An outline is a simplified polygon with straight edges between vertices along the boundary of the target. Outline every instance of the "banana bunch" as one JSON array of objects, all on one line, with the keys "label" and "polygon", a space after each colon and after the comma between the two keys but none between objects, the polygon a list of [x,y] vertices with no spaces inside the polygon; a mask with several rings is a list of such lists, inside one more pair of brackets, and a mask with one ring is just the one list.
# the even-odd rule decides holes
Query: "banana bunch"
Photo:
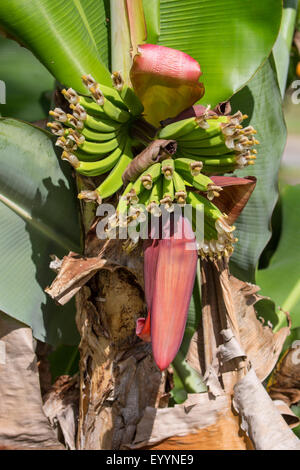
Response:
[{"label": "banana bunch", "polygon": [[62,94],[69,103],[69,107],[72,113],[65,113],[61,108],[56,108],[48,113],[55,120],[47,124],[53,134],[59,136],[55,144],[63,149],[62,158],[70,163],[79,174],[90,177],[94,177],[110,172],[106,178],[95,191],[82,191],[78,197],[87,201],[96,201],[100,204],[103,199],[111,196],[122,187],[122,174],[133,157],[131,149],[132,141],[129,135],[129,128],[131,124],[143,111],[143,106],[133,90],[124,83],[119,73],[112,74],[114,88],[107,87],[96,82],[91,75],[82,75],[82,80],[91,96],[81,96],[72,88],[62,90]]},{"label": "banana bunch", "polygon": [[[162,208],[169,212],[174,211],[174,202],[183,208],[188,202],[192,207],[192,223],[194,229],[197,221],[197,211],[203,213],[204,219],[204,238],[199,245],[199,252],[202,257],[212,257],[230,256],[233,250],[233,244],[236,240],[232,233],[235,229],[226,222],[227,217],[210,201],[215,197],[219,196],[220,189],[208,176],[201,174],[201,162],[195,161],[185,158],[171,158],[153,164],[134,181],[128,184],[120,199],[116,212],[109,221],[107,228],[107,237],[117,228],[127,227],[129,235],[131,226],[135,228],[134,234],[135,238],[129,237],[123,247],[130,252],[137,244],[139,237],[139,229],[149,213],[156,217],[161,217]],[[198,193],[204,192],[206,197]]]},{"label": "banana bunch", "polygon": [[177,141],[178,145],[177,154],[181,157],[192,159],[201,162],[203,166],[203,172],[207,174],[222,174],[254,164],[257,152],[253,147],[260,142],[253,137],[256,133],[255,129],[251,126],[243,128],[241,124],[247,117],[239,111],[231,116],[211,116],[207,113],[200,117],[185,119],[168,125],[160,130],[157,138],[166,139],[173,139]]}]

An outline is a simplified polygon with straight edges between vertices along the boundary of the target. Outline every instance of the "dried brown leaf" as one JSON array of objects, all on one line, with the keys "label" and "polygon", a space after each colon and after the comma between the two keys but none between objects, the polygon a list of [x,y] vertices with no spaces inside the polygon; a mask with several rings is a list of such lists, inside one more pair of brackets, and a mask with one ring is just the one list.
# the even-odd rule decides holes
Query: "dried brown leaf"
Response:
[{"label": "dried brown leaf", "polygon": [[300,423],[300,418],[294,413],[293,412],[286,403],[281,400],[273,400],[273,402],[284,419],[291,429],[292,428],[297,427]]},{"label": "dried brown leaf", "polygon": [[149,168],[153,164],[168,158],[176,153],[177,148],[177,144],[175,140],[171,140],[157,139],[150,144],[139,154],[135,157],[127,167],[122,176],[124,184],[134,180],[143,172]]},{"label": "dried brown leaf", "polygon": [[239,431],[239,420],[237,415],[231,410],[230,397],[224,395],[213,399],[210,395],[206,393],[201,394],[191,394],[185,402],[172,408],[158,409],[147,407],[143,417],[138,425],[136,435],[133,444],[125,447],[134,449],[143,448],[161,450],[185,450],[198,449],[196,450],[223,449],[244,450],[251,447],[250,443],[247,439],[244,434]]},{"label": "dried brown leaf", "polygon": [[237,317],[241,343],[259,379],[262,381],[271,373],[278,359],[285,341],[290,332],[290,327],[281,328],[278,332],[274,333],[268,325],[263,325],[257,317],[255,309],[255,303],[263,299],[263,296],[258,295],[259,287],[239,280],[233,276],[229,276],[229,280],[234,293],[233,299],[235,311],[237,312]]},{"label": "dried brown leaf", "polygon": [[58,441],[43,411],[37,363],[34,348],[34,342],[30,328],[0,312],[0,336],[2,356],[0,363],[0,445],[22,449],[52,449],[63,450],[64,448]]},{"label": "dried brown leaf", "polygon": [[275,400],[281,400],[290,406],[299,402],[300,400],[300,343],[297,343],[295,348],[288,349],[285,354],[278,364],[275,370],[268,388],[271,397]]},{"label": "dried brown leaf", "polygon": [[107,267],[107,260],[101,256],[93,257],[89,258],[81,256],[71,251],[67,256],[64,257],[58,274],[51,286],[45,289],[48,294],[60,304],[63,305],[69,301],[80,289],[84,285],[92,278],[97,271],[105,266]]},{"label": "dried brown leaf", "polygon": [[79,399],[79,376],[75,375],[74,377],[66,376],[59,377],[53,385],[51,389],[44,398],[44,404],[43,409],[51,424],[51,425],[55,432],[58,440],[64,444],[69,450],[76,450],[76,439],[78,419]]},{"label": "dried brown leaf", "polygon": [[[200,349],[204,346],[206,362],[206,368],[214,364],[217,375],[227,372],[228,368],[234,371],[234,364],[228,364],[234,357],[242,359],[246,355],[261,382],[269,375],[275,366],[285,340],[291,330],[287,327],[283,328],[275,334],[268,325],[263,325],[257,317],[255,309],[255,303],[264,298],[258,295],[259,287],[239,280],[229,274],[228,267],[224,262],[202,262],[203,298],[203,325],[204,333],[195,338],[190,347]],[[190,350],[187,359],[193,367],[197,369],[195,362],[195,352]],[[226,363],[220,366],[216,358],[221,358],[222,363]]]}]

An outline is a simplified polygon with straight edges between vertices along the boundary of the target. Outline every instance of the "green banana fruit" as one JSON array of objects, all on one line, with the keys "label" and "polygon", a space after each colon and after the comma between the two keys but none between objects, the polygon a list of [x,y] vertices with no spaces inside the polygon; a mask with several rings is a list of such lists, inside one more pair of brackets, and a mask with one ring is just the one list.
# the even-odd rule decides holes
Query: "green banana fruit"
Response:
[{"label": "green banana fruit", "polygon": [[144,189],[150,190],[151,189],[154,182],[160,177],[161,173],[161,163],[156,163],[152,165],[139,176],[133,185],[132,189],[138,197],[143,190]]},{"label": "green banana fruit", "polygon": [[[175,168],[178,173],[191,185],[197,189],[201,191],[210,191],[210,188],[215,186],[212,180],[206,176],[200,173],[197,167],[197,172],[192,173],[192,166],[195,162],[192,160],[184,158],[175,159]],[[202,162],[196,162],[201,164],[202,169]]]},{"label": "green banana fruit", "polygon": [[171,180],[174,172],[174,160],[172,159],[166,159],[162,161],[161,166],[161,171],[166,179]]},{"label": "green banana fruit", "polygon": [[152,215],[156,216],[160,216],[161,215],[160,202],[162,198],[163,200],[163,179],[165,178],[160,177],[153,185],[151,192],[147,209]]},{"label": "green banana fruit", "polygon": [[[141,114],[144,110],[143,105],[138,97],[135,93],[134,90],[125,84],[119,72],[113,72],[112,77],[113,83],[115,88],[119,94],[121,99],[126,105],[129,110],[133,116],[137,116]],[[104,95],[105,93],[103,89]]]},{"label": "green banana fruit", "polygon": [[104,117],[106,116],[111,119],[121,123],[127,122],[130,118],[130,114],[126,110],[122,109],[115,105],[108,99],[104,96],[100,89],[92,86],[89,89],[93,97],[94,101],[90,98],[79,95],[72,89],[62,90],[62,92],[65,97],[74,108],[78,104],[85,109],[88,113],[93,114],[99,117]]},{"label": "green banana fruit", "polygon": [[191,205],[194,210],[199,211],[199,210],[204,212],[204,238],[207,240],[214,239],[218,240],[218,231],[216,227],[216,223],[218,219],[222,218],[222,214],[219,210],[213,203],[197,193],[196,192],[188,191],[187,199],[187,203]]},{"label": "green banana fruit", "polygon": [[98,142],[102,142],[107,141],[113,139],[117,137],[119,133],[118,131],[102,133],[100,132],[96,132],[86,127],[84,127],[84,128],[80,133],[88,140]]},{"label": "green banana fruit", "polygon": [[[121,196],[120,196],[118,204],[116,210],[117,217],[124,218],[127,213],[128,207],[130,203],[132,187],[133,187],[133,182],[130,182],[125,189]],[[138,202],[137,199],[136,202]]]},{"label": "green banana fruit", "polygon": [[78,165],[75,168],[77,172],[85,176],[93,177],[94,176],[98,176],[103,174],[112,169],[117,163],[121,156],[124,148],[120,146],[114,150],[110,155],[103,159],[99,161],[92,162],[88,162],[80,161]]},{"label": "green banana fruit", "polygon": [[210,185],[214,185],[212,180],[208,177],[202,173],[198,175],[193,177],[191,174],[183,171],[179,171],[180,175],[189,183],[195,188],[201,191],[205,192],[210,191]]},{"label": "green banana fruit", "polygon": [[122,124],[118,123],[117,122],[110,119],[105,115],[105,119],[101,118],[102,119],[97,119],[96,117],[90,116],[88,113],[85,122],[86,126],[91,129],[101,132],[105,133],[106,132],[108,133],[116,131],[120,128]]},{"label": "green banana fruit", "polygon": [[199,128],[197,118],[193,117],[191,118],[190,118],[175,122],[168,125],[160,130],[158,134],[158,138],[163,139],[174,139],[176,140],[181,137],[193,131],[194,130]]},{"label": "green banana fruit", "polygon": [[118,122],[123,123],[127,122],[130,118],[130,113],[116,106],[104,96],[100,88],[96,87],[90,87],[90,91],[94,100],[100,107],[108,117]]},{"label": "green banana fruit", "polygon": [[174,162],[175,170],[179,172],[182,171],[189,173],[191,176],[195,176],[199,175],[203,166],[201,161],[191,160],[193,159],[178,157],[180,158],[176,158]]},{"label": "green banana fruit", "polygon": [[106,86],[102,84],[98,84],[90,74],[88,75],[83,75],[81,78],[83,83],[87,88],[88,89],[93,86],[99,86],[101,90],[105,97],[111,101],[114,105],[119,107],[122,109],[127,110],[126,104],[123,101],[119,94],[114,88]]},{"label": "green banana fruit", "polygon": [[178,145],[179,145],[181,149],[190,149],[190,152],[191,151],[196,148],[196,149],[201,148],[208,148],[226,144],[225,142],[225,138],[222,133],[219,133],[214,136],[199,140],[195,141],[184,141],[178,140]]},{"label": "green banana fruit", "polygon": [[89,97],[79,96],[79,104],[85,109],[87,113],[94,117],[97,117],[101,119],[109,119],[115,120],[108,116],[101,106],[97,103],[91,98]]},{"label": "green banana fruit", "polygon": [[209,139],[218,135],[222,133],[222,129],[221,124],[229,122],[227,116],[219,116],[221,117],[207,119],[206,121],[209,127],[206,129],[198,127],[189,133],[183,136],[178,138],[178,143],[192,142],[196,142]]},{"label": "green banana fruit", "polygon": [[203,169],[206,165],[207,167],[212,166],[231,166],[235,167],[237,164],[237,156],[234,154],[226,154],[221,156],[223,158],[211,158],[201,157],[201,160],[203,164]]},{"label": "green banana fruit", "polygon": [[175,193],[175,198],[178,204],[181,206],[185,205],[187,196],[185,183],[183,178],[182,178],[178,172],[174,171],[173,176],[173,181]]},{"label": "green banana fruit", "polygon": [[164,206],[167,211],[172,212],[174,209],[173,203],[174,197],[174,186],[173,179],[168,180],[170,179],[163,178],[163,197],[160,202]]},{"label": "green banana fruit", "polygon": [[193,158],[193,156],[198,156],[200,157],[204,155],[205,156],[214,156],[227,154],[230,150],[224,143],[214,147],[206,147],[200,148],[202,147],[194,148],[187,148],[180,146],[178,146],[177,153],[183,155],[188,158]]},{"label": "green banana fruit", "polygon": [[124,151],[117,164],[109,174],[103,182],[96,190],[99,195],[101,199],[104,199],[111,196],[121,188],[123,184],[122,177],[124,171],[133,158],[131,147],[131,140],[132,139],[128,138],[125,145]]},{"label": "green banana fruit", "polygon": [[78,149],[79,147],[80,151],[88,154],[100,155],[104,155],[109,153],[114,150],[118,147],[121,139],[122,134],[120,134],[112,139],[111,139],[107,141],[98,143],[99,142],[91,142],[86,140],[82,143],[78,145]]},{"label": "green banana fruit", "polygon": [[144,205],[146,207],[148,206],[150,199],[151,191],[147,189],[145,189],[140,193],[139,198],[139,202],[138,202],[140,205]]}]

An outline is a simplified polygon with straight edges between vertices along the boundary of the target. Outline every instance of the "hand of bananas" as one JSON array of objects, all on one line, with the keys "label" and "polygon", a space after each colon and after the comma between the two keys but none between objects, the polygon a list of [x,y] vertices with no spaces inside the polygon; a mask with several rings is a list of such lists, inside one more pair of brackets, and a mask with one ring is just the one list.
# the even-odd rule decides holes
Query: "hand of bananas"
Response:
[{"label": "hand of bananas", "polygon": [[[197,212],[204,216],[204,227],[203,240],[198,247],[201,257],[230,256],[233,250],[233,244],[236,240],[233,234],[234,228],[226,222],[226,214],[222,214],[220,210],[210,201],[214,196],[218,196],[222,188],[216,186],[210,178],[200,173],[201,166],[196,167],[191,164],[193,162],[185,158],[167,159],[160,163],[156,163],[152,165],[138,177],[134,183],[129,183],[119,201],[116,213],[110,220],[107,230],[108,235],[117,226],[121,227],[135,225],[135,235],[137,230],[146,219],[145,215],[147,211],[155,217],[160,217],[162,208],[169,212],[174,211],[174,202],[182,207],[189,203],[192,207],[191,220],[193,227],[196,231]],[[130,251],[135,245],[139,238],[126,244],[126,248]],[[199,194],[200,190],[206,193],[206,197]],[[200,188],[196,192],[195,188]]]},{"label": "hand of bananas", "polygon": [[[241,124],[246,117],[240,111],[231,116],[221,116],[207,114],[174,122],[158,130],[156,135],[156,139],[171,139],[177,141],[177,153],[172,157],[151,165],[133,181],[129,183],[120,199],[116,214],[110,222],[107,232],[117,225],[127,225],[136,220],[138,225],[145,217],[145,210],[157,217],[161,215],[161,205],[169,212],[173,211],[175,201],[181,208],[187,203],[193,207],[193,223],[195,223],[195,214],[200,210],[204,210],[204,240],[199,247],[201,257],[229,256],[233,250],[232,245],[236,240],[231,232],[235,229],[227,224],[226,217],[211,201],[218,196],[222,188],[215,185],[208,175],[224,173],[253,164],[256,157],[256,151],[252,147],[259,143],[254,137],[256,131],[250,126],[243,128]],[[49,113],[56,120],[47,124],[58,138],[56,144],[63,148],[62,158],[69,161],[77,172],[85,176],[97,176],[110,172],[106,178],[95,191],[82,191],[78,197],[87,201],[95,200],[99,203],[116,193],[123,186],[122,175],[133,158],[132,148],[133,138],[130,132],[133,123],[137,126],[142,116],[143,106],[131,87],[125,86],[119,73],[113,73],[114,89],[99,84],[89,75],[84,75],[82,79],[92,98],[78,95],[73,89],[61,91],[69,103],[72,114],[66,113],[58,107]]]},{"label": "hand of bananas", "polygon": [[69,103],[72,114],[66,113],[58,107],[49,113],[56,121],[47,123],[54,134],[59,136],[56,142],[57,145],[63,148],[62,158],[69,161],[77,172],[85,176],[98,176],[110,171],[109,175],[95,191],[81,192],[78,197],[87,200],[95,200],[100,204],[104,198],[111,196],[122,187],[122,174],[133,157],[131,146],[133,141],[129,135],[129,127],[131,122],[142,113],[143,107],[133,90],[124,84],[120,75],[115,73],[113,77],[116,88],[111,88],[98,84],[89,74],[81,77],[92,98],[78,95],[74,89],[62,90],[63,95]]}]

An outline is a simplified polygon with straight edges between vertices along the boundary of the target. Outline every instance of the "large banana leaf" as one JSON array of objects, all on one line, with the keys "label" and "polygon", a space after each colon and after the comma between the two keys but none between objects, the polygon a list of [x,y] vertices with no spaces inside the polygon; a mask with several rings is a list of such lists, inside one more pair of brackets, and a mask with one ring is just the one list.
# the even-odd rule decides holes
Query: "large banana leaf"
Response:
[{"label": "large banana leaf", "polygon": [[[293,328],[300,328],[300,282],[299,277],[300,255],[300,241],[299,237],[300,229],[300,208],[299,204],[300,196],[300,185],[295,186],[286,186],[283,190],[281,195],[282,207],[282,233],[278,247],[273,256],[269,265],[266,269],[257,271],[257,284],[262,288],[262,294],[269,296],[275,301],[277,306],[281,306],[282,309],[290,312]],[[285,315],[281,315],[281,324],[275,326],[277,330],[285,321]]]},{"label": "large banana leaf", "polygon": [[52,146],[52,141],[44,131],[22,122],[10,119],[0,119],[0,217],[1,221],[0,242],[1,271],[0,278],[0,310],[32,327],[34,337],[54,344],[59,342],[75,344],[78,338],[74,318],[75,309],[72,303],[64,308],[57,306],[44,292],[44,288],[49,285],[54,276],[49,267],[50,255],[54,253],[61,258],[71,249],[79,251],[79,230],[78,211],[74,186],[64,174]]},{"label": "large banana leaf", "polygon": [[105,8],[105,2],[92,0],[0,0],[0,25],[20,41],[27,46],[60,82],[81,92],[85,92],[80,76],[86,73],[91,73],[100,82],[107,85],[111,85],[110,75],[105,63],[108,59],[108,38]]},{"label": "large banana leaf", "polygon": [[247,82],[270,53],[278,34],[282,11],[282,0],[160,0],[160,33],[159,44],[181,50],[189,54],[200,63],[203,73],[203,80],[207,92],[201,102],[213,105],[227,99]]},{"label": "large banana leaf", "polygon": [[236,223],[238,242],[231,260],[231,269],[233,274],[240,279],[253,282],[255,277],[255,271],[259,258],[271,235],[271,228],[270,224],[272,213],[278,197],[277,183],[279,166],[286,139],[286,130],[283,115],[281,97],[273,62],[270,58],[255,75],[248,85],[235,95],[231,101],[234,111],[239,109],[249,116],[248,122],[257,130],[257,137],[260,142],[257,158],[255,165],[236,172],[237,176],[253,175],[257,177],[256,187],[250,199]]},{"label": "large banana leaf", "polygon": [[290,51],[294,34],[295,25],[297,13],[298,0],[284,0],[284,6],[280,32],[276,42],[274,46],[273,53],[275,61],[277,72],[278,79],[282,97],[284,97],[285,92],[288,73],[290,57]]},{"label": "large banana leaf", "polygon": [[[0,112],[2,116],[9,116],[33,122],[45,118],[48,114],[51,96],[51,91],[54,87],[54,79],[45,68],[33,55],[30,51],[19,45],[14,41],[0,37],[0,52],[1,62],[0,79],[4,81],[6,86],[6,104],[0,104]],[[16,73],[16,63],[18,68]]]}]

